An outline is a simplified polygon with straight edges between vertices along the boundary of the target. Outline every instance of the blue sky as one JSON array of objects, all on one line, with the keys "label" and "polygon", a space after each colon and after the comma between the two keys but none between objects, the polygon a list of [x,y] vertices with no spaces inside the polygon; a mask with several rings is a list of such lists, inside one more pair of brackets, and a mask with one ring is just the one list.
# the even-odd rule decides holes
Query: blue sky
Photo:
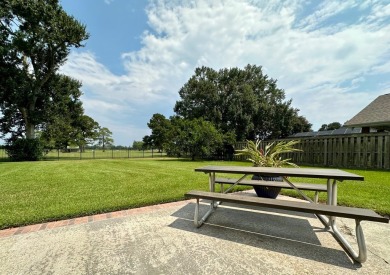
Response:
[{"label": "blue sky", "polygon": [[235,1],[196,1],[163,0],[157,1],[115,0],[60,0],[63,8],[86,26],[91,36],[83,48],[72,51],[65,65],[61,68],[61,72],[82,81],[84,112],[112,131],[116,145],[129,145],[150,133],[147,123],[155,112],[168,116],[172,115],[175,102],[179,99],[178,91],[192,75],[196,67],[207,66],[216,69],[235,67],[243,67],[247,64],[261,65],[268,76],[278,80],[278,87],[285,89],[286,99],[292,99],[292,105],[313,124],[313,130],[317,130],[322,124],[336,121],[344,123],[380,95],[390,93],[390,1],[358,1],[346,0],[310,1],[306,0],[274,1],[249,0]]}]

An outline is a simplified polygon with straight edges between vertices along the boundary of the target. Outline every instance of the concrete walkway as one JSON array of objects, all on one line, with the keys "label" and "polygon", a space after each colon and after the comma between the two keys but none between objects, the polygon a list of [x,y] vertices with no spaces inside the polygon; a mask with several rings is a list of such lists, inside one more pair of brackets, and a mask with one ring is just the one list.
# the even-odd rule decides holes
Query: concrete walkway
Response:
[{"label": "concrete walkway", "polygon": [[[333,274],[390,274],[390,224],[362,222],[368,250],[367,262],[360,264],[354,263],[329,232],[325,231],[322,224],[312,215],[282,211],[277,213],[258,208],[239,209],[231,205],[224,204],[210,217],[209,222],[198,229],[193,226],[194,201],[178,202],[142,208],[136,210],[103,216],[99,219],[87,218],[85,223],[66,222],[67,226],[54,226],[42,228],[37,225],[29,231],[16,228],[13,233],[3,234],[0,238],[0,274]],[[338,219],[340,229],[351,243],[356,244],[355,238],[350,235],[354,230],[354,220]],[[203,212],[208,207],[204,205]],[[56,224],[66,224],[62,221]]]}]

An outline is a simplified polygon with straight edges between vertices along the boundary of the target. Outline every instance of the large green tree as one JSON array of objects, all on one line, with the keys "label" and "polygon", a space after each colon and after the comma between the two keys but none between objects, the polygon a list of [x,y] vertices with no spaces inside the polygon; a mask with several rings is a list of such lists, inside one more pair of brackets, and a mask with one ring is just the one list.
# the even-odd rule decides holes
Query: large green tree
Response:
[{"label": "large green tree", "polygon": [[44,104],[48,106],[45,111],[47,115],[47,118],[44,123],[41,123],[39,128],[40,132],[40,139],[46,148],[66,148],[71,143],[75,143],[75,133],[78,131],[74,128],[79,126],[84,112],[80,98],[81,94],[82,94],[80,90],[81,84],[80,82],[64,75],[54,75],[44,87],[48,89],[46,93],[50,95],[48,98],[49,102]]},{"label": "large green tree", "polygon": [[69,146],[73,146],[75,145],[79,146],[80,150],[83,151],[86,145],[90,145],[94,143],[99,140],[99,135],[100,127],[98,123],[92,118],[84,114],[80,114],[79,116],[72,116],[66,115],[63,117],[57,117],[48,125],[39,133],[41,142],[45,147],[46,149],[61,148],[65,149]]},{"label": "large green tree", "polygon": [[175,103],[174,111],[180,116],[186,119],[203,118],[211,123],[224,134],[230,132],[234,133],[238,141],[257,137],[264,138],[281,138],[292,134],[296,131],[298,127],[294,127],[299,119],[299,123],[304,123],[304,120],[298,118],[298,110],[291,106],[291,100],[285,100],[285,91],[277,87],[276,80],[270,78],[262,72],[262,67],[254,65],[247,65],[244,69],[234,68],[224,69],[217,71],[207,67],[197,68],[194,74],[184,86],[180,89],[179,94],[181,99]]},{"label": "large green tree", "polygon": [[79,147],[81,151],[83,151],[86,145],[94,143],[97,139],[98,141],[100,136],[99,133],[100,129],[101,129],[99,125],[95,120],[90,117],[86,115],[82,115],[76,120],[72,126],[73,126],[73,132],[70,136],[74,138],[74,141]]},{"label": "large green tree", "polygon": [[333,122],[328,124],[323,124],[318,131],[322,131],[333,130],[338,129],[342,127],[341,123],[337,122]]},{"label": "large green tree", "polygon": [[218,150],[222,147],[223,141],[223,135],[215,128],[213,124],[200,118],[198,119],[186,120],[179,117],[171,118],[172,127],[170,133],[170,138],[167,144],[167,151],[169,155],[182,156],[190,156],[193,161],[197,157],[211,157],[218,152]]},{"label": "large green tree", "polygon": [[56,73],[61,65],[65,62],[71,47],[82,47],[82,42],[89,37],[84,26],[64,11],[57,0],[36,0],[32,1],[20,0],[3,0],[0,6],[0,93],[0,108],[2,115],[0,119],[0,130],[3,135],[8,134],[25,137],[30,140],[34,138],[39,125],[49,122],[53,113],[58,113],[52,92],[59,91],[51,86],[55,84]]},{"label": "large green tree", "polygon": [[151,135],[147,136],[146,135],[143,139],[144,144],[152,148],[156,148],[160,151],[164,149],[169,141],[170,135],[171,130],[172,132],[172,125],[170,120],[166,118],[161,114],[157,113],[152,115],[152,117],[147,125],[152,131]]},{"label": "large green tree", "polygon": [[108,128],[104,127],[99,127],[97,133],[98,144],[100,147],[101,145],[104,152],[107,146],[111,146],[114,144],[114,140],[112,137],[112,133]]},{"label": "large green tree", "polygon": [[293,124],[293,133],[311,132],[312,130],[312,124],[308,122],[308,121],[305,117],[301,116],[297,116],[294,121]]}]

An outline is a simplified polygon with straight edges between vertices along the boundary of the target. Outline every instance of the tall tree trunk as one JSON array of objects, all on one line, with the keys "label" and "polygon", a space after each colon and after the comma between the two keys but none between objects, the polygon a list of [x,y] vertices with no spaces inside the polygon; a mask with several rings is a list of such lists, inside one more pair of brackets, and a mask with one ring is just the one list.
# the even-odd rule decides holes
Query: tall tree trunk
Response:
[{"label": "tall tree trunk", "polygon": [[26,123],[26,138],[29,139],[35,139],[36,135],[35,137],[35,125],[32,125],[34,124],[28,122],[27,120]]},{"label": "tall tree trunk", "polygon": [[26,127],[25,132],[27,140],[28,139],[34,139],[35,137],[35,126],[34,124],[30,122],[28,112],[26,108],[22,107],[23,108],[19,108],[19,109],[22,114],[23,118],[25,122]]}]

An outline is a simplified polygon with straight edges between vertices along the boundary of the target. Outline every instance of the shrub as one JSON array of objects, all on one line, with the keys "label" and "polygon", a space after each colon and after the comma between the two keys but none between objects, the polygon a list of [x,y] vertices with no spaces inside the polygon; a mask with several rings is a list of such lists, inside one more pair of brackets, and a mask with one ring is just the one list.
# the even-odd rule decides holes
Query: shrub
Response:
[{"label": "shrub", "polygon": [[31,139],[19,138],[14,141],[6,146],[6,151],[11,161],[36,161],[42,159],[43,155],[43,148],[39,140],[37,139]]}]

